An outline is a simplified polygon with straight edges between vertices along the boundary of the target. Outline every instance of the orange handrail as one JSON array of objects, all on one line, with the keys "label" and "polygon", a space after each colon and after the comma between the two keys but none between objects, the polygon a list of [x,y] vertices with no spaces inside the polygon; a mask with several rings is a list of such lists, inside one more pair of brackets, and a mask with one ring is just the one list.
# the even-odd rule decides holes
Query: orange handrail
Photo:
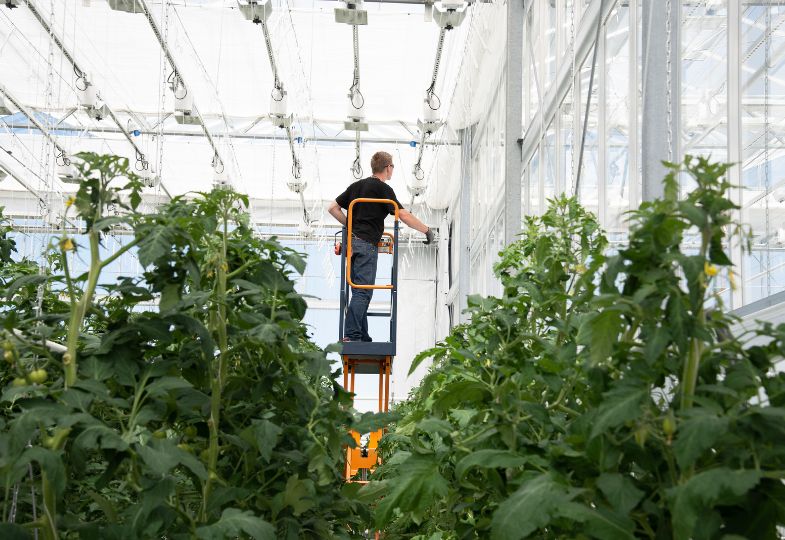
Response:
[{"label": "orange handrail", "polygon": [[355,285],[351,279],[351,241],[352,237],[351,233],[352,225],[352,208],[355,203],[360,202],[385,203],[389,203],[393,205],[395,209],[395,221],[399,221],[399,210],[398,205],[394,200],[386,199],[358,198],[351,202],[348,209],[347,232],[347,282],[352,288],[365,289],[393,289],[394,285]]}]

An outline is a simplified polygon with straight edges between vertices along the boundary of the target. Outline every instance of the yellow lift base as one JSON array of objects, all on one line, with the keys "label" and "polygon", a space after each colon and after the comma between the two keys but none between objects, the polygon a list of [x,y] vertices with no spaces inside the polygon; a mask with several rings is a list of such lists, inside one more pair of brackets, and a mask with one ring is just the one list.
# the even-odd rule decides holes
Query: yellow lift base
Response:
[{"label": "yellow lift base", "polygon": [[[389,410],[390,377],[393,357],[389,356],[349,355],[343,355],[344,388],[353,393],[355,392],[355,374],[378,374],[379,379],[378,394],[379,412]],[[349,482],[360,472],[360,483],[367,483],[368,476],[380,462],[376,450],[384,431],[384,429],[370,433],[370,439],[366,448],[347,448],[347,456],[344,476]],[[360,445],[360,433],[349,431],[358,445]]]}]

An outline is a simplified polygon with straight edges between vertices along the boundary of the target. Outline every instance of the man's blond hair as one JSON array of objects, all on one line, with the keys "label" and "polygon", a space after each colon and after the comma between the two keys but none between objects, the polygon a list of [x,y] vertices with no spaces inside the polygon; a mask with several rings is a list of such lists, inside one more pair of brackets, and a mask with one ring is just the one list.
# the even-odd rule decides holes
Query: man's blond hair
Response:
[{"label": "man's blond hair", "polygon": [[374,154],[371,159],[371,166],[372,174],[377,174],[383,172],[386,167],[392,164],[393,160],[391,154],[383,151],[379,151]]}]

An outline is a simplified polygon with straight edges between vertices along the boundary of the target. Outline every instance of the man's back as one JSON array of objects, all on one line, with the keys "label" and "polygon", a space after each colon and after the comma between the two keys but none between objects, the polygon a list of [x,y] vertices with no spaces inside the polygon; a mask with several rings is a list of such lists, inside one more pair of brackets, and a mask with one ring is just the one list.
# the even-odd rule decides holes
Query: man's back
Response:
[{"label": "man's back", "polygon": [[[356,203],[352,210],[352,235],[376,245],[381,239],[384,228],[384,219],[389,215],[394,214],[395,210],[393,204],[367,203]],[[382,181],[375,177],[370,177],[355,182],[349,186],[345,192],[335,199],[341,207],[348,210],[349,206],[353,200],[360,198],[389,199],[397,202],[399,210],[404,208],[398,201],[392,188]]]}]

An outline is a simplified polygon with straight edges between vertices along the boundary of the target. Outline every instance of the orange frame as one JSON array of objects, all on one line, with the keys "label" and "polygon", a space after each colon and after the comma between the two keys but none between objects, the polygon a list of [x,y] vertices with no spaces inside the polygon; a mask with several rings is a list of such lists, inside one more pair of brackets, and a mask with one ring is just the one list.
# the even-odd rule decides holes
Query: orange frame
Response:
[{"label": "orange frame", "polygon": [[358,198],[351,202],[348,209],[347,236],[347,282],[352,288],[363,289],[393,289],[394,285],[355,285],[351,279],[351,257],[352,253],[351,246],[352,237],[351,233],[352,229],[352,208],[356,202],[388,203],[393,204],[395,211],[395,221],[399,221],[399,207],[395,201],[387,199]]}]

